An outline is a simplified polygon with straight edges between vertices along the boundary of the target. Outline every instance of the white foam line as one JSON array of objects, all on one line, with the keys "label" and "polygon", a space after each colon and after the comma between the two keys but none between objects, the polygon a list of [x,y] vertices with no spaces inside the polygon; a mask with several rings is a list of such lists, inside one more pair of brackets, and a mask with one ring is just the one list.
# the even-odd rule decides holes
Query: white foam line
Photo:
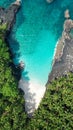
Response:
[{"label": "white foam line", "polygon": [[57,49],[57,46],[59,42],[59,38],[58,40],[55,47],[53,56],[53,60],[54,60]]}]

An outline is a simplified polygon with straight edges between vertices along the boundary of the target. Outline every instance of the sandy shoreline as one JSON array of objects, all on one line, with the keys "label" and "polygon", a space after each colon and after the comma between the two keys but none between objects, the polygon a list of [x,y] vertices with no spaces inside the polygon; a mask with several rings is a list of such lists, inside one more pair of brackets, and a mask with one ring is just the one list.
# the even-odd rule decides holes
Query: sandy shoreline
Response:
[{"label": "sandy shoreline", "polygon": [[41,100],[43,97],[46,90],[46,87],[41,85],[41,84],[37,82],[39,81],[34,80],[34,79],[29,82],[22,79],[20,79],[19,84],[19,88],[21,88],[22,89],[24,93],[25,105],[25,110],[29,116],[33,116],[32,115],[34,112],[38,107],[41,101]]}]

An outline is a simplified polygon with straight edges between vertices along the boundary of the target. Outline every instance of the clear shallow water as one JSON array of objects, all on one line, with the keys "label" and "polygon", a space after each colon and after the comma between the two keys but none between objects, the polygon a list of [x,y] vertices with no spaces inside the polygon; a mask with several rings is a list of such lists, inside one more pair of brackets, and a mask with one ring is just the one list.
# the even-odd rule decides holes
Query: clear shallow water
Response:
[{"label": "clear shallow water", "polygon": [[[19,12],[17,16],[16,24],[15,24],[13,29],[9,38],[10,42],[10,46],[14,55],[15,55],[14,59],[13,59],[15,64],[17,64],[21,61],[23,61],[25,64],[25,69],[22,73],[22,77],[27,80],[34,80],[36,79],[40,84],[45,85],[48,79],[48,74],[50,73],[52,66],[52,62],[54,54],[55,47],[58,39],[61,36],[63,23],[64,21],[64,12],[66,8],[69,8],[71,12],[71,17],[72,15],[72,8],[73,2],[72,0],[66,1],[68,0],[54,0],[56,1],[51,4],[47,4],[45,0],[39,0],[33,1],[35,0],[22,0],[22,7]],[[2,0],[1,2],[0,0],[0,5],[2,5],[6,7],[15,0]]]}]

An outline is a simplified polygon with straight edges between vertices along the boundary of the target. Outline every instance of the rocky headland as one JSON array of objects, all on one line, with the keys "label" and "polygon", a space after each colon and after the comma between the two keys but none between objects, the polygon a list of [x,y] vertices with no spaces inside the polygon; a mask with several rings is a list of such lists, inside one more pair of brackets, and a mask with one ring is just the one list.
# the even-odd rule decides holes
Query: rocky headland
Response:
[{"label": "rocky headland", "polygon": [[20,1],[17,0],[13,3],[7,8],[6,9],[2,7],[0,7],[0,25],[8,24],[7,25],[6,34],[8,34],[10,32],[13,25],[15,21],[16,13],[17,13],[19,9],[21,4]]},{"label": "rocky headland", "polygon": [[[7,8],[0,7],[0,36],[3,40],[4,38],[4,40],[7,44],[8,45],[11,58],[13,58],[13,55],[10,49],[8,41],[8,35],[9,35],[14,24],[16,19],[16,15],[19,10],[21,5],[21,1],[19,0],[17,0],[14,2]],[[13,72],[16,78],[19,80],[21,75],[21,69],[19,65],[17,66],[19,67],[14,67],[16,66],[12,63],[11,62],[11,66],[14,71]]]},{"label": "rocky headland", "polygon": [[64,25],[62,35],[58,42],[55,55],[54,57],[52,69],[51,74],[50,72],[48,83],[53,82],[51,81],[60,77],[65,76],[70,72],[73,72],[73,20],[69,19],[68,18],[70,17],[69,12],[67,9],[65,12],[65,18],[67,18],[64,23]]}]

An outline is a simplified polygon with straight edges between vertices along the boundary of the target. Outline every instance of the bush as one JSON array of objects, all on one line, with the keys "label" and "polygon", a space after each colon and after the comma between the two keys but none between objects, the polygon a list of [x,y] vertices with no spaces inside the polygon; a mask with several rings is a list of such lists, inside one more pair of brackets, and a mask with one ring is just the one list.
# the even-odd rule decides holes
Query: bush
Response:
[{"label": "bush", "polygon": [[2,35],[4,35],[7,29],[7,23],[3,23],[5,24],[1,24],[0,27],[0,35],[4,34]]}]

